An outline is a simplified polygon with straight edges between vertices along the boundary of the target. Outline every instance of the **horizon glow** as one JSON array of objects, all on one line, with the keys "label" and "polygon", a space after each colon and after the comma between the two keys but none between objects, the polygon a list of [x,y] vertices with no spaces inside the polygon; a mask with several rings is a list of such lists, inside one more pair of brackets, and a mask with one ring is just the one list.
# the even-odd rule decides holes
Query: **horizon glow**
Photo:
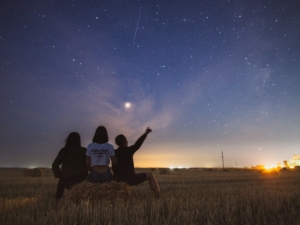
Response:
[{"label": "horizon glow", "polygon": [[70,132],[77,131],[81,136],[82,146],[86,147],[91,141],[97,126],[102,125],[108,129],[109,142],[115,146],[114,139],[119,134],[124,134],[131,145],[150,127],[153,131],[148,136],[140,150],[134,155],[135,167],[222,167],[221,155],[223,151],[225,167],[249,167],[261,164],[270,165],[290,159],[295,154],[300,154],[300,94],[299,63],[300,47],[299,43],[300,17],[298,10],[300,3],[295,1],[282,2],[265,0],[257,2],[220,1],[216,2],[196,1],[192,3],[176,0],[171,2],[163,0],[143,1],[113,1],[60,3],[41,0],[33,4],[17,0],[4,5],[0,17],[1,24],[0,67],[0,167],[19,167],[33,165],[40,167],[50,166]]}]

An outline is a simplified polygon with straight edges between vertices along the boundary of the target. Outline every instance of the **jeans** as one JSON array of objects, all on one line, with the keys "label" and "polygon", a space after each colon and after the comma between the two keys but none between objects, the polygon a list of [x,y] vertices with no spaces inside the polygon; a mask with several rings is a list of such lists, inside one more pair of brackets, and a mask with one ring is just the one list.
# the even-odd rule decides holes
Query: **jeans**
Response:
[{"label": "jeans", "polygon": [[109,168],[105,173],[99,173],[92,169],[91,169],[90,173],[88,177],[88,181],[92,182],[93,183],[102,183],[109,182],[113,180],[113,177],[111,172]]}]

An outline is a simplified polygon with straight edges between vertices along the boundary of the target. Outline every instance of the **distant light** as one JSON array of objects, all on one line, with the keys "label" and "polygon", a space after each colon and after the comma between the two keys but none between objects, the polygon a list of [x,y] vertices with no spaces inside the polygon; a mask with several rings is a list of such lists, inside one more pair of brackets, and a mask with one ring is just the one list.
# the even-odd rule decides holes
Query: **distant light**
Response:
[{"label": "distant light", "polygon": [[180,169],[184,168],[182,166],[178,166],[179,170]]},{"label": "distant light", "polygon": [[130,102],[126,102],[124,106],[126,106],[124,107],[128,109],[131,108],[131,103]]},{"label": "distant light", "polygon": [[37,168],[37,166],[33,165],[29,165],[28,168],[30,169]]},{"label": "distant light", "polygon": [[174,167],[172,166],[170,166],[169,169],[173,170]]},{"label": "distant light", "polygon": [[265,169],[268,169],[266,170],[277,168],[277,165],[265,165],[265,167],[264,165]]}]

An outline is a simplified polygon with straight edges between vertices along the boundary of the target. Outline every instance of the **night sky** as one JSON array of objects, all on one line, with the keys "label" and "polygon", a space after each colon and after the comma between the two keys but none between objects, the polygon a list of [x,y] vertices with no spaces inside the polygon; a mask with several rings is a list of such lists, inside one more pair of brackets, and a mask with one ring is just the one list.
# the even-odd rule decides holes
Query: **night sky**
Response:
[{"label": "night sky", "polygon": [[262,0],[223,0],[205,1],[171,0],[132,1],[119,0],[87,1],[3,0],[0,5],[0,167],[50,167],[59,150],[64,146],[64,141],[70,132],[77,131],[81,136],[84,148],[91,142],[95,129],[100,125],[104,125],[108,131],[111,144],[115,146],[114,137],[122,132],[132,145],[149,125],[153,130],[135,157],[135,167],[222,167],[221,153],[224,153],[225,167],[242,167],[260,164],[274,164],[292,158],[293,154],[300,154],[300,0]]}]

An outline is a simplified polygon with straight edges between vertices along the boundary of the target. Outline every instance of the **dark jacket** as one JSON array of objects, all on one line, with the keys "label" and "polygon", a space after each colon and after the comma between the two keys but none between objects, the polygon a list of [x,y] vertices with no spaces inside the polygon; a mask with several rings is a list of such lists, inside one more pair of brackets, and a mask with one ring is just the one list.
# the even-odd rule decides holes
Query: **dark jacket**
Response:
[{"label": "dark jacket", "polygon": [[[86,156],[86,148],[80,147],[71,147],[67,148],[63,147],[59,152],[52,165],[52,169],[56,178],[66,177],[72,177],[80,175],[87,175],[88,172],[86,166],[85,162]],[[58,166],[62,165],[61,168]]]},{"label": "dark jacket", "polygon": [[136,151],[140,148],[147,136],[147,134],[144,134],[136,141],[134,145],[127,147],[129,146],[120,146],[119,148],[115,150],[115,154],[117,159],[117,164],[112,166],[113,171],[114,175],[114,179],[116,179],[119,181],[121,181],[128,177],[129,177],[135,174],[133,156]]}]

